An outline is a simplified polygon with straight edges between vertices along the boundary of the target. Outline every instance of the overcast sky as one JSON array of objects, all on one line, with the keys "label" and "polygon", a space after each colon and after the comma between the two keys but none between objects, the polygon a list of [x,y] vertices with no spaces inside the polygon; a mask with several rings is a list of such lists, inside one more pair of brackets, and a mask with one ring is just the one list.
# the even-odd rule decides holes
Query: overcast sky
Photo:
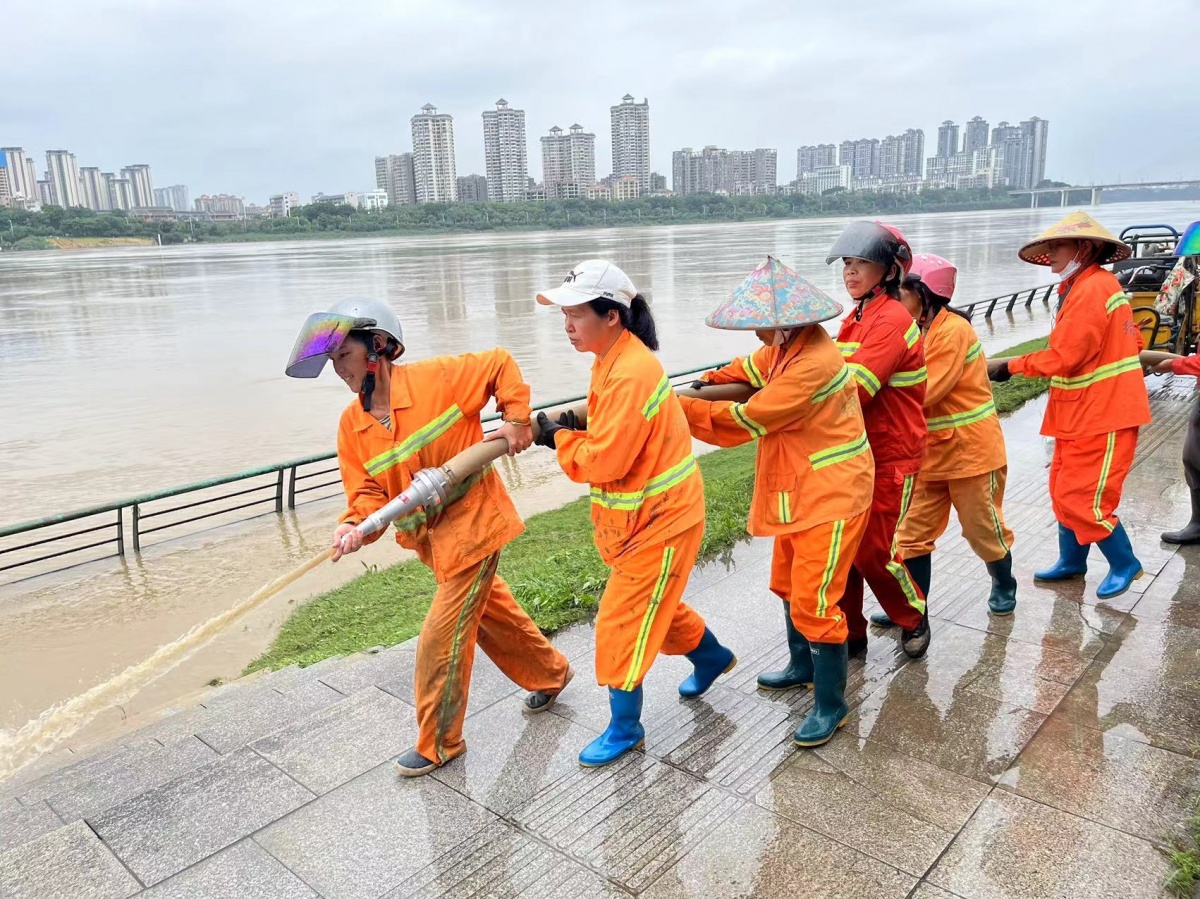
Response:
[{"label": "overcast sky", "polygon": [[426,101],[455,116],[458,174],[484,173],[481,114],[501,96],[526,113],[531,176],[541,175],[539,135],[578,122],[597,134],[597,173],[611,170],[609,107],[627,93],[650,99],[652,166],[669,176],[671,150],[684,146],[777,147],[781,182],[794,178],[797,146],[923,128],[931,156],[939,122],[982,116],[992,124],[1038,116],[1050,120],[1047,177],[1077,183],[1200,176],[1200,0],[1158,0],[1149,6],[1125,0],[978,0],[913,3],[879,0],[836,2],[696,0],[607,0],[603,3],[448,0],[60,0],[50,5],[16,1],[3,4],[4,49],[0,54],[0,146],[23,146],[44,169],[44,150],[63,148],[106,172],[133,163],[150,163],[156,187],[184,182],[193,194],[231,192],[261,203],[273,192],[329,193],[374,187],[373,156],[411,150],[410,118]]}]

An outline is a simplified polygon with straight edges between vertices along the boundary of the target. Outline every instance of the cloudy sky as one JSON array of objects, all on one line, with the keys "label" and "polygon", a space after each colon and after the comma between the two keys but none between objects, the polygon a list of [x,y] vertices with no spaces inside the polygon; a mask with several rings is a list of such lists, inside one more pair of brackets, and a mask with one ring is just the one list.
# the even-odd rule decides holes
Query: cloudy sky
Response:
[{"label": "cloudy sky", "polygon": [[23,146],[43,168],[45,148],[69,148],[83,164],[109,169],[149,162],[157,186],[186,183],[193,194],[233,192],[259,203],[278,190],[339,192],[372,188],[374,155],[411,149],[410,118],[426,101],[455,116],[458,173],[483,172],[481,112],[502,96],[526,112],[531,175],[540,175],[540,134],[577,121],[597,134],[598,172],[610,172],[609,107],[627,92],[650,101],[654,169],[669,174],[671,150],[682,146],[775,147],[782,181],[794,178],[796,146],[924,128],[929,156],[942,119],[1016,122],[1036,115],[1051,121],[1047,177],[1080,183],[1200,176],[1200,0],[1156,0],[1150,12],[1127,0],[975,0],[910,3],[880,0],[818,3],[793,0],[609,0],[605,3],[441,0],[58,0],[5,4],[0,74],[0,146]]}]

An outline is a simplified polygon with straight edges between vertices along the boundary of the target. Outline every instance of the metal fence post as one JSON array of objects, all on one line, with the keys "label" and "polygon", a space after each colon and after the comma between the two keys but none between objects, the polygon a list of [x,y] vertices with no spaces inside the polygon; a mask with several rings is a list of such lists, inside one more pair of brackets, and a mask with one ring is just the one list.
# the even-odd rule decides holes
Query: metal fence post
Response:
[{"label": "metal fence post", "polygon": [[135,552],[140,553],[141,549],[140,541],[139,522],[140,509],[139,504],[134,503],[132,507],[132,529],[133,543]]},{"label": "metal fence post", "polygon": [[120,557],[125,557],[125,550],[123,524],[123,508],[118,506],[116,524],[117,542],[117,550]]},{"label": "metal fence post", "polygon": [[277,476],[275,504],[275,510],[277,514],[282,514],[283,508],[284,468],[278,470]]},{"label": "metal fence post", "polygon": [[287,495],[287,507],[290,511],[295,509],[296,482],[297,466],[293,465],[290,469],[289,483]]}]

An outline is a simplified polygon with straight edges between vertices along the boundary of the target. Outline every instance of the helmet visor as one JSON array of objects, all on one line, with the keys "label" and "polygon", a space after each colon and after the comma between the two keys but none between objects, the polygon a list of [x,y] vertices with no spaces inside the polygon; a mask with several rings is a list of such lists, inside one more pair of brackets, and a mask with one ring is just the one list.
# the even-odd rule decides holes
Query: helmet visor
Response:
[{"label": "helmet visor", "polygon": [[309,316],[303,326],[289,357],[284,372],[291,378],[317,378],[333,352],[339,348],[356,325],[361,328],[361,319],[336,313],[316,313]]},{"label": "helmet visor", "polygon": [[857,221],[850,223],[838,238],[827,254],[826,263],[831,264],[839,258],[859,258],[886,266],[895,261],[889,243],[895,243],[894,239],[889,242],[890,235],[885,228],[877,223],[868,221]]}]

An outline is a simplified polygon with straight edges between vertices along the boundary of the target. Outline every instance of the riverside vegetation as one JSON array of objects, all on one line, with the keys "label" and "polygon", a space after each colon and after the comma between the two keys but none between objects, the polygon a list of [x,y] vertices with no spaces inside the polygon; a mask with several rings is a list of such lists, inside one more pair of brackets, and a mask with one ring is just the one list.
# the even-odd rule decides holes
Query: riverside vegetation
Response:
[{"label": "riverside vegetation", "polygon": [[[292,664],[309,665],[326,658],[405,641],[418,633],[436,587],[431,571],[415,559],[371,571],[300,606],[289,616],[270,648],[246,669],[246,674],[264,668],[276,669]],[[593,545],[587,496],[554,510],[528,517],[525,532],[505,547],[500,558],[499,573],[509,584],[516,598],[542,630],[552,631],[592,616],[604,588],[608,572]],[[702,563],[719,557],[747,538],[745,527],[753,488],[755,444],[714,451],[698,459],[704,477],[707,521],[699,558]],[[1016,376],[1006,383],[992,385],[998,411],[1011,412],[1046,390],[1049,381]],[[1045,337],[1013,347],[997,355],[1017,355],[1045,347]]]}]

